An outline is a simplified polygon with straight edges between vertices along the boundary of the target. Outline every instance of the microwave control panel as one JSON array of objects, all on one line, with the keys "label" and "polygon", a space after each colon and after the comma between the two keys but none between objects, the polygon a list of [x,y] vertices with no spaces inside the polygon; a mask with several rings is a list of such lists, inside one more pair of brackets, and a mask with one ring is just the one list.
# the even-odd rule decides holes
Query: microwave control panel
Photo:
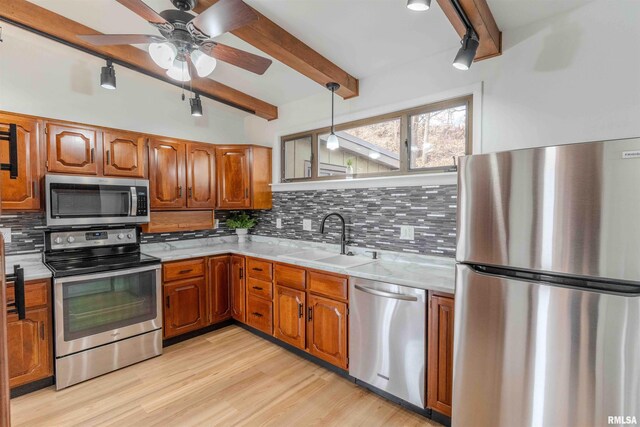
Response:
[{"label": "microwave control panel", "polygon": [[144,217],[148,216],[148,203],[149,203],[147,195],[147,189],[142,187],[138,187],[137,194],[137,205],[136,216],[140,216]]}]

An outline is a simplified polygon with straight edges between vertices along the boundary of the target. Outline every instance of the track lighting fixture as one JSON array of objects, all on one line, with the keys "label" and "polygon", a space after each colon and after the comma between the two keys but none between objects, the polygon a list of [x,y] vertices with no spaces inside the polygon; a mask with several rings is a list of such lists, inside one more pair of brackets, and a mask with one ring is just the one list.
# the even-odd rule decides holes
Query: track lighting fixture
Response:
[{"label": "track lighting fixture", "polygon": [[106,66],[102,67],[101,71],[100,80],[101,87],[112,90],[116,89],[116,79],[115,70],[112,61],[109,59],[106,60]]},{"label": "track lighting fixture", "polygon": [[199,117],[203,115],[203,109],[201,100],[199,94],[196,93],[194,98],[190,98],[191,115],[195,117]]},{"label": "track lighting fixture", "polygon": [[476,34],[472,29],[468,28],[466,33],[461,42],[461,46],[454,60],[453,65],[456,68],[460,70],[468,70],[470,67],[475,57],[479,44],[478,38]]},{"label": "track lighting fixture", "polygon": [[339,84],[334,82],[330,82],[325,86],[332,92],[331,115],[331,131],[329,136],[327,140],[327,148],[330,150],[336,150],[339,146],[339,141],[334,131],[334,103],[335,91],[340,88]]},{"label": "track lighting fixture", "polygon": [[425,11],[429,9],[430,8],[431,0],[408,0],[407,3],[407,8],[413,11]]}]

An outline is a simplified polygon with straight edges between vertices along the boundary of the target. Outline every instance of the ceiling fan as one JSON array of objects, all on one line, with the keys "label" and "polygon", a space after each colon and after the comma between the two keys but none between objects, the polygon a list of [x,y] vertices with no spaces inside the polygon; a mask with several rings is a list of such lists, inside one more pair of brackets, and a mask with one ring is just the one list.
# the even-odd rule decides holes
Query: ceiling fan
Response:
[{"label": "ceiling fan", "polygon": [[218,60],[231,64],[260,75],[264,74],[271,64],[272,60],[213,41],[214,37],[247,25],[258,19],[257,13],[241,0],[220,0],[198,15],[189,12],[196,6],[197,0],[170,0],[177,10],[167,10],[157,13],[141,0],[116,0],[121,4],[137,14],[159,30],[162,36],[137,34],[114,34],[78,35],[78,37],[94,45],[149,44],[148,51],[153,61],[159,66],[167,70],[167,76],[179,81],[189,81],[194,76],[205,77],[212,73],[216,66]]}]

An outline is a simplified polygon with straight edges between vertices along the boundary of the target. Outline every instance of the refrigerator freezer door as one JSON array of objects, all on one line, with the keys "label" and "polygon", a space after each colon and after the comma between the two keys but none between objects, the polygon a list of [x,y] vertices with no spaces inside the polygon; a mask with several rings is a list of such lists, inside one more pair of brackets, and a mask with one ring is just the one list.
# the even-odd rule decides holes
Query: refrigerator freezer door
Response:
[{"label": "refrigerator freezer door", "polygon": [[640,281],[640,147],[640,138],[521,150],[464,157],[460,162],[457,260],[464,263],[497,266],[575,276],[604,278],[623,281]]},{"label": "refrigerator freezer door", "polygon": [[454,427],[477,426],[507,427],[518,426],[597,426],[608,425],[609,416],[640,417],[640,297],[628,297],[577,290],[479,273],[467,265],[458,264],[456,274],[456,301],[454,342],[453,414],[452,421]]}]

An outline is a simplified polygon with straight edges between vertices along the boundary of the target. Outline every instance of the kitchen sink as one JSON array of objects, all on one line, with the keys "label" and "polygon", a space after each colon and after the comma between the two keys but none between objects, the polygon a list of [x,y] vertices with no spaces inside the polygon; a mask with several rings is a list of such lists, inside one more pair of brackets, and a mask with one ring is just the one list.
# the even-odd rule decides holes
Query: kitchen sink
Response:
[{"label": "kitchen sink", "polygon": [[319,259],[331,257],[335,255],[335,253],[327,251],[321,250],[308,250],[306,251],[298,252],[294,254],[281,255],[282,258],[287,258],[296,260],[309,261],[315,261]]},{"label": "kitchen sink", "polygon": [[349,268],[373,262],[374,261],[370,258],[359,256],[334,255],[329,257],[313,260],[314,263],[322,264],[335,267]]}]

